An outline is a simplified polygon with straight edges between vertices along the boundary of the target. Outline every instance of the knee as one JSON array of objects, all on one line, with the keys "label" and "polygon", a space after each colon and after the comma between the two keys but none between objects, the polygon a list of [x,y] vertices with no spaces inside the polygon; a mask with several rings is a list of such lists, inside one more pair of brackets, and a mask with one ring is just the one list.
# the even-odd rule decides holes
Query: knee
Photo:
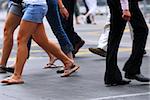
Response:
[{"label": "knee", "polygon": [[28,39],[24,36],[20,34],[19,34],[17,38],[17,42],[18,46],[22,46],[20,45],[24,46],[22,45],[27,45],[27,43]]},{"label": "knee", "polygon": [[13,31],[10,31],[12,30],[6,27],[4,27],[4,39],[7,40],[13,40]]}]

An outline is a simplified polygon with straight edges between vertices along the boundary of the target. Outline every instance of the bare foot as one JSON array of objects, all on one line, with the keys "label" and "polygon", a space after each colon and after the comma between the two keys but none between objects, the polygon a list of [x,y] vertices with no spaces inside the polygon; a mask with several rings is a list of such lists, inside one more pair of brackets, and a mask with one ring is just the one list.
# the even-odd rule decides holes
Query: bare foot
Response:
[{"label": "bare foot", "polygon": [[23,84],[24,82],[21,78],[21,76],[17,76],[13,74],[12,76],[5,79],[0,82],[6,84],[8,85],[17,84]]},{"label": "bare foot", "polygon": [[68,66],[67,65],[64,69],[64,73],[60,76],[63,77],[67,77],[71,75],[73,73],[77,71],[80,67],[79,65],[73,64]]}]

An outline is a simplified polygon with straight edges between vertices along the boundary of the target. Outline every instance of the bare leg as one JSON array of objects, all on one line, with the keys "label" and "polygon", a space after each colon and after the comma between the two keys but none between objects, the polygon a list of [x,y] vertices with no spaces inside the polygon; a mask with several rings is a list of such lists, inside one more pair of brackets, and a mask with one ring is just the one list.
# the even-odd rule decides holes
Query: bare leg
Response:
[{"label": "bare leg", "polygon": [[7,62],[11,52],[13,45],[13,34],[15,30],[18,26],[20,22],[21,18],[11,13],[8,13],[4,28],[4,38],[2,51],[2,55],[1,59],[0,64],[6,66]]},{"label": "bare leg", "polygon": [[59,47],[59,46],[56,45],[53,41],[49,40],[48,39],[46,35],[45,30],[43,24],[41,24],[41,26],[40,24],[36,33],[37,33],[39,34],[34,34],[32,35],[34,40],[35,40],[39,43],[37,44],[41,44],[40,47],[42,44],[42,48],[46,48],[43,50],[48,50],[48,52],[52,53],[54,56],[61,60],[64,64],[64,65],[68,64],[68,62],[72,64],[73,64],[73,61],[66,56],[61,50]]},{"label": "bare leg", "polygon": [[[63,76],[68,76],[72,73],[76,71],[79,67],[80,66],[75,66],[73,61],[66,56],[56,44],[49,40],[48,39],[46,36],[43,24],[39,24],[26,21],[21,21],[20,26],[20,28],[18,36],[18,46],[17,55],[15,71],[14,73],[9,80],[4,80],[0,82],[4,83],[13,84],[18,84],[23,83],[22,78],[21,80],[22,73],[24,66],[24,65],[26,61],[28,52],[27,47],[27,43],[31,35],[32,35],[33,39],[36,39],[39,44],[41,43],[41,44],[45,50],[48,50],[50,52],[64,63],[65,67],[65,71]],[[35,33],[38,32],[38,34],[32,34]]]},{"label": "bare leg", "polygon": [[13,79],[17,79],[16,80],[21,78],[22,73],[24,65],[26,61],[28,53],[27,44],[28,41],[32,33],[35,33],[35,31],[38,26],[38,24],[26,21],[24,21],[22,20],[20,24],[20,27],[18,37],[18,48],[17,52],[16,65],[14,73]]},{"label": "bare leg", "polygon": [[[74,64],[73,60],[69,59],[61,50],[54,42],[53,44],[53,41],[47,39],[44,28],[43,24],[42,26],[41,24],[38,28],[38,34],[34,34],[31,36],[35,39],[36,39],[37,42],[39,42],[38,45],[39,43],[42,44],[42,48],[46,48],[44,49],[47,50],[52,53],[52,54],[63,62],[65,66],[65,69],[69,69],[71,69],[71,71],[69,70],[69,72],[68,71],[68,70],[66,71],[67,70],[63,71],[66,73],[62,76],[66,76],[70,75],[68,73],[71,73],[75,71],[80,67],[78,66],[73,66]],[[72,54],[68,54],[70,53],[67,54],[73,59]]]}]

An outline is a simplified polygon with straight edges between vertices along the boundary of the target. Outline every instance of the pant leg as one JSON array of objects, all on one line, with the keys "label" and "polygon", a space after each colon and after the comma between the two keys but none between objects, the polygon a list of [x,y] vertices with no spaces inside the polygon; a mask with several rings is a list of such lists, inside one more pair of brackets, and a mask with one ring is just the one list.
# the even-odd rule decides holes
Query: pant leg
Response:
[{"label": "pant leg", "polygon": [[105,49],[103,50],[107,51],[108,39],[109,34],[110,30],[110,12],[107,16],[106,23],[104,27],[104,30],[99,39],[98,44],[98,48]]},{"label": "pant leg", "polygon": [[130,2],[129,4],[130,6],[130,10],[131,8],[130,13],[131,11],[132,15],[130,22],[133,29],[134,35],[133,43],[132,48],[132,52],[129,59],[128,60],[125,65],[123,70],[127,73],[130,74],[140,74],[140,67],[142,63],[143,54],[145,47],[145,46],[147,39],[148,32],[148,28],[146,24],[145,20],[139,8],[138,3],[139,2]]},{"label": "pant leg", "polygon": [[50,25],[52,30],[58,41],[60,45],[62,50],[63,50],[64,53],[68,53],[73,51],[73,47],[69,39],[62,26],[62,23],[61,22],[59,13],[58,8],[58,4],[57,0],[47,0],[48,8],[48,12],[46,16],[47,20]]},{"label": "pant leg", "polygon": [[110,31],[108,41],[107,55],[106,60],[106,68],[104,80],[106,85],[107,84],[117,82],[121,80],[122,80],[122,76],[117,64],[117,57],[119,45],[121,40],[124,29],[125,29],[126,21],[122,19],[122,13],[121,6],[119,0],[107,0],[110,10],[111,15],[110,22]]},{"label": "pant leg", "polygon": [[69,12],[69,16],[68,20],[64,19],[61,15],[61,19],[63,27],[69,39],[73,46],[74,48],[75,46],[75,45],[81,41],[81,39],[79,35],[74,31],[73,21],[74,7],[74,6],[76,2],[76,0],[62,0],[64,5],[68,11]]},{"label": "pant leg", "polygon": [[[88,16],[86,20],[88,24],[91,24],[92,22],[90,18],[90,16]],[[89,9],[87,5],[85,0],[83,0],[85,5],[86,10],[86,14],[89,10]]]},{"label": "pant leg", "polygon": [[79,8],[79,4],[80,3],[76,2],[74,8],[75,17],[78,17],[80,14]]}]

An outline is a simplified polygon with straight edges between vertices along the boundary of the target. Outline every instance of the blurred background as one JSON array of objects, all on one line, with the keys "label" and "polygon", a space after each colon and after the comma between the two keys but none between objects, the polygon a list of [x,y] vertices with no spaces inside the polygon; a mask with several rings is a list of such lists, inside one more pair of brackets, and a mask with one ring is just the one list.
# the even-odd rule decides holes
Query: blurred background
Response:
[{"label": "blurred background", "polygon": [[[102,14],[107,14],[107,5],[106,1],[108,0],[97,0],[97,6],[98,4],[97,11],[96,10],[97,14],[104,15]],[[150,14],[150,0],[142,0],[144,1],[140,2],[140,7],[144,13],[145,14]],[[9,0],[0,0],[0,10],[6,10],[7,9],[8,1]],[[81,13],[85,13],[85,7],[83,1],[84,0],[76,0],[79,2],[80,10]]]}]

